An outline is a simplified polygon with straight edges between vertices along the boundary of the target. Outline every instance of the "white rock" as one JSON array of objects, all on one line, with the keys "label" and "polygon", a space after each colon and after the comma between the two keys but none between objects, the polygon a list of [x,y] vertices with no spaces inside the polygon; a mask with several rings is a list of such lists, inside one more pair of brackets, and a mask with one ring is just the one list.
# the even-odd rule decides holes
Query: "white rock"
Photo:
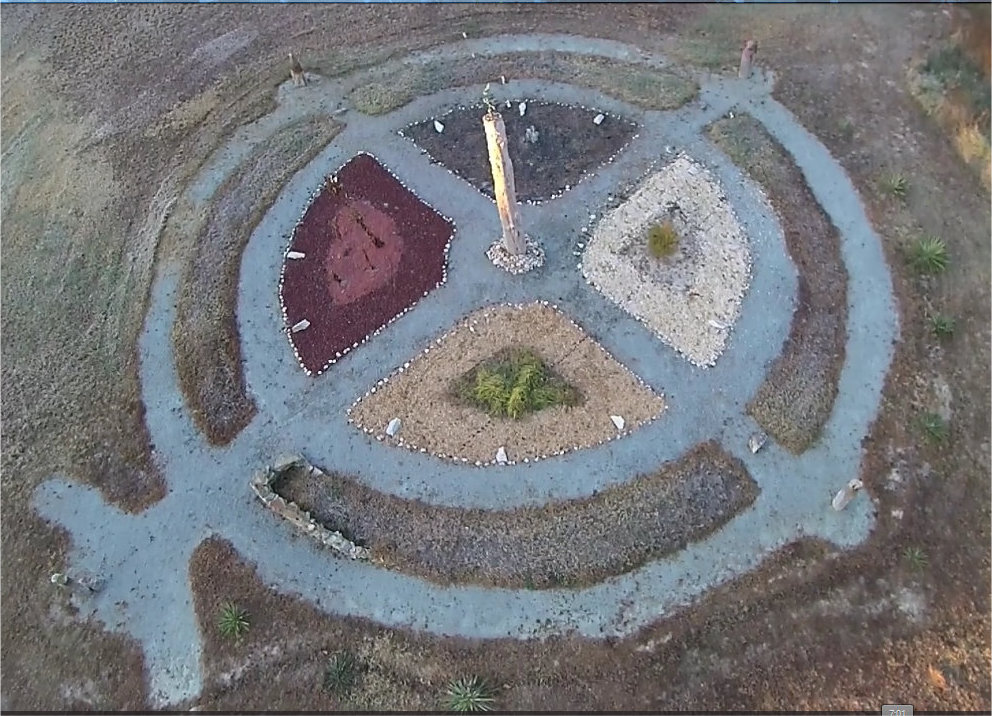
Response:
[{"label": "white rock", "polygon": [[302,319],[302,320],[293,325],[291,330],[295,333],[304,330],[310,326],[310,322],[306,319]]},{"label": "white rock", "polygon": [[466,39],[467,39],[467,34],[466,32],[462,32],[462,37]]},{"label": "white rock", "polygon": [[305,258],[305,253],[301,252],[293,251],[289,251],[287,254],[287,258],[292,259],[301,259]]},{"label": "white rock", "polygon": [[611,420],[618,430],[623,430],[625,425],[625,421],[623,417],[615,415],[611,415],[610,418]]},{"label": "white rock", "polygon": [[525,114],[527,107],[526,102],[521,102],[518,106],[519,113],[522,118]]},{"label": "white rock", "polygon": [[496,453],[496,462],[499,464],[506,464],[508,461],[507,455],[504,447],[500,446]]},{"label": "white rock", "polygon": [[834,510],[838,511],[842,510],[852,501],[855,496],[863,487],[862,481],[858,479],[852,479],[849,483],[836,494],[832,501],[832,506]]},{"label": "white rock", "polygon": [[600,113],[595,116],[593,120],[594,124],[599,125],[604,121],[605,117],[605,115],[601,113]]},{"label": "white rock", "polygon": [[767,440],[767,435],[763,433],[759,432],[750,436],[748,440],[748,446],[752,453],[757,453],[765,444]]},{"label": "white rock", "polygon": [[502,84],[506,84],[507,81],[504,75],[501,75],[501,82]]},{"label": "white rock", "polygon": [[714,319],[708,319],[708,325],[719,330],[725,330],[727,327],[727,325],[718,321]]},{"label": "white rock", "polygon": [[391,437],[395,436],[399,430],[401,425],[401,421],[398,417],[394,417],[388,424],[386,430],[386,434]]},{"label": "white rock", "polygon": [[444,129],[444,124],[437,120],[434,120],[434,126],[435,130],[439,133],[442,133]]}]

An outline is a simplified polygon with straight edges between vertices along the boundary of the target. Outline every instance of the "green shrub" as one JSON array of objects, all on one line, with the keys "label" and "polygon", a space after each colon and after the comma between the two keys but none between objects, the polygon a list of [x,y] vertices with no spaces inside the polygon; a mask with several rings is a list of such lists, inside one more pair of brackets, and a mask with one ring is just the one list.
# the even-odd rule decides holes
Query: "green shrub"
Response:
[{"label": "green shrub", "polygon": [[921,426],[928,440],[934,443],[942,443],[946,441],[949,435],[949,429],[945,420],[937,413],[927,412],[920,419]]},{"label": "green shrub", "polygon": [[479,365],[458,379],[453,386],[452,392],[458,400],[484,410],[492,417],[506,417],[517,419],[547,407],[577,405],[580,399],[578,392],[550,370],[536,353],[528,349],[511,349],[502,352]]},{"label": "green shrub", "polygon": [[880,185],[882,191],[887,195],[901,199],[905,199],[908,189],[908,180],[904,175],[897,173],[891,173],[885,175],[881,178]]},{"label": "green shrub", "polygon": [[935,314],[929,318],[931,331],[938,338],[950,337],[954,334],[956,327],[956,320],[952,317],[947,316],[940,314]]},{"label": "green shrub", "polygon": [[221,606],[220,615],[218,621],[218,627],[222,635],[229,638],[240,639],[248,630],[250,623],[249,617],[247,611],[239,607],[234,602],[226,602]]},{"label": "green shrub", "polygon": [[671,221],[665,221],[650,227],[647,238],[649,251],[654,257],[659,259],[669,256],[675,252],[678,246],[679,237]]},{"label": "green shrub", "polygon": [[935,274],[943,272],[948,266],[948,256],[945,242],[941,238],[934,236],[924,236],[917,239],[910,247],[909,258],[910,264],[919,274]]},{"label": "green shrub", "polygon": [[917,547],[907,547],[903,555],[905,560],[913,571],[921,571],[928,565],[928,558],[924,551]]},{"label": "green shrub", "polygon": [[334,654],[329,658],[324,674],[323,686],[327,691],[339,695],[347,694],[355,685],[358,679],[360,670],[358,661],[350,651],[341,651]]},{"label": "green shrub", "polygon": [[459,712],[475,712],[490,711],[495,700],[492,689],[479,677],[474,676],[469,678],[463,678],[450,682],[445,692],[445,705],[449,710]]}]

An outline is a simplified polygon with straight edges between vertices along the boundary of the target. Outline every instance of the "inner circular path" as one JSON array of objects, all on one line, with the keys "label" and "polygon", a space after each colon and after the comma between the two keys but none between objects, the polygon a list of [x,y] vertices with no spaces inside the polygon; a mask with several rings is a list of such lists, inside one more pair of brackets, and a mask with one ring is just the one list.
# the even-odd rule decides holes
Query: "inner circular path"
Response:
[{"label": "inner circular path", "polygon": [[[544,81],[516,81],[495,88],[497,101],[522,97],[598,108],[637,122],[641,131],[616,159],[552,202],[521,207],[528,232],[544,245],[548,263],[535,273],[515,278],[493,266],[483,254],[500,231],[492,201],[421,153],[398,129],[480,98],[482,86],[453,89],[418,99],[387,115],[353,120],[323,152],[293,177],[251,237],[242,260],[238,318],[246,382],[259,409],[255,419],[230,446],[210,447],[194,427],[180,392],[170,341],[177,294],[177,268],[160,265],[140,342],[142,392],[155,456],[170,489],[166,498],[138,515],[124,514],[104,502],[98,492],[58,476],[40,485],[34,499],[39,513],[70,530],[72,566],[105,575],[107,584],[87,605],[108,629],[125,631],[142,643],[154,701],[163,706],[199,694],[201,641],[187,575],[189,558],[202,539],[218,533],[257,566],[258,575],[276,591],[298,595],[326,611],[444,635],[527,638],[571,631],[590,637],[623,636],[699,597],[705,590],[755,567],[767,554],[804,535],[815,535],[841,547],[859,544],[872,529],[871,504],[862,499],[840,513],[829,509],[831,494],[859,471],[861,440],[874,418],[898,329],[888,269],[853,185],[826,149],[771,97],[771,81],[700,77],[698,99],[676,111],[645,111],[590,90]],[[248,485],[251,472],[283,453],[302,453],[314,464],[356,475],[371,488],[435,505],[503,509],[587,496],[672,460],[709,438],[742,461],[761,490],[754,503],[708,537],[669,557],[584,589],[518,590],[438,585],[362,562],[345,561],[305,540],[258,504]],[[346,410],[353,401],[473,310],[494,303],[520,303],[547,299],[668,402],[663,415],[625,438],[537,463],[484,468],[448,463],[377,442],[347,423]],[[330,174],[361,152],[371,153],[421,199],[454,222],[446,282],[318,378],[304,374],[286,339],[277,287],[289,236],[310,197]],[[673,158],[680,151],[711,171],[733,206],[749,240],[753,264],[751,283],[724,352],[713,368],[697,369],[584,281],[573,252],[590,214],[599,214],[608,196]],[[747,449],[747,437],[758,429],[744,409],[788,335],[797,281],[778,223],[761,193],[700,132],[730,110],[749,112],[794,157],[816,198],[839,230],[849,281],[848,343],[834,408],[817,445],[796,458],[772,443],[755,455]],[[301,93],[281,86],[277,110],[235,133],[186,190],[186,199],[200,207],[252,148],[299,116],[334,110],[352,88],[348,80],[321,79]],[[556,50],[661,65],[665,62],[618,43],[575,36],[499,36],[457,43],[421,55],[450,62],[471,54]]]}]

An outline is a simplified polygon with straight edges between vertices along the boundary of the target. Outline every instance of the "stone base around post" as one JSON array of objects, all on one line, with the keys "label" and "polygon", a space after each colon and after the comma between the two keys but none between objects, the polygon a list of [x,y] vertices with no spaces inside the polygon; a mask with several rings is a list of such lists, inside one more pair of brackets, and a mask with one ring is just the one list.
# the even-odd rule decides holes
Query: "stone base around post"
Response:
[{"label": "stone base around post", "polygon": [[497,267],[501,268],[514,275],[519,275],[543,266],[545,259],[544,249],[535,241],[529,237],[525,237],[526,250],[523,254],[515,256],[510,254],[506,249],[501,238],[492,244],[485,254]]}]

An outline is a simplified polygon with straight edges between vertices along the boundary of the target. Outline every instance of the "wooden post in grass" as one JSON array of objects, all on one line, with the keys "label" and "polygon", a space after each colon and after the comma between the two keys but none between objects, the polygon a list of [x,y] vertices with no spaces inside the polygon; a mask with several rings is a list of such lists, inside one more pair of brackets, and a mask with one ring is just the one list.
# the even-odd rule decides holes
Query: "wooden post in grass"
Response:
[{"label": "wooden post in grass", "polygon": [[504,247],[510,255],[517,256],[524,254],[526,249],[524,237],[519,228],[512,162],[508,153],[505,126],[502,118],[489,98],[487,85],[484,101],[487,105],[487,111],[483,118],[489,157],[493,178],[495,198],[502,226]]}]

